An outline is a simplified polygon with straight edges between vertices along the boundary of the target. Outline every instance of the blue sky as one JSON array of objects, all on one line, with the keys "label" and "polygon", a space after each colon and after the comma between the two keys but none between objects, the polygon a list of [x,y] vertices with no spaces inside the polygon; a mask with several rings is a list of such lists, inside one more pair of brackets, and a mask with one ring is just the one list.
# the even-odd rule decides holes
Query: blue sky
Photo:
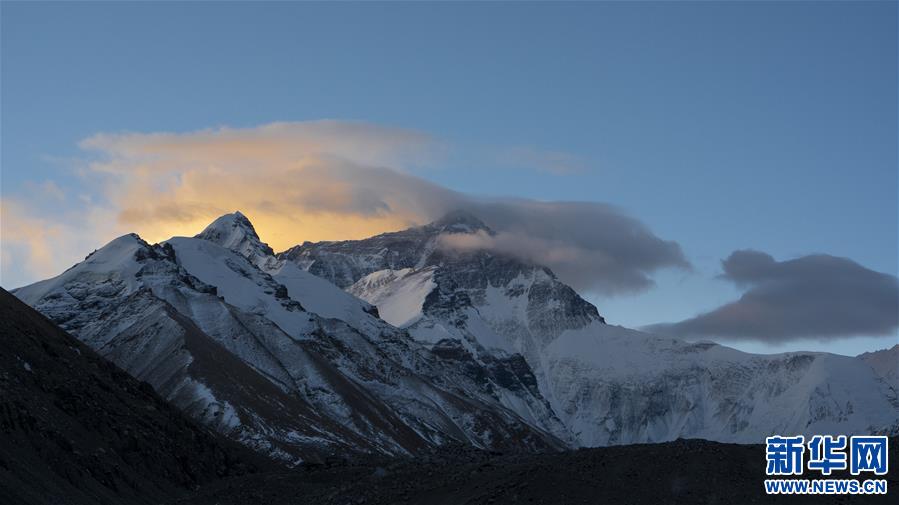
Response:
[{"label": "blue sky", "polygon": [[[896,2],[471,4],[129,3],[2,3],[2,197],[27,199],[37,184],[49,182],[73,194],[91,191],[77,171],[85,155],[78,142],[102,132],[187,132],[222,126],[249,128],[277,121],[355,120],[424,132],[441,142],[445,153],[416,174],[441,186],[470,194],[613,203],[649,226],[660,238],[678,241],[695,270],[665,270],[655,273],[656,287],[636,296],[591,297],[610,322],[634,326],[684,319],[739,297],[740,290],[718,278],[721,260],[737,249],[754,248],[783,260],[818,252],[847,257],[870,269],[897,274],[897,6]],[[736,343],[745,350],[770,351],[811,348],[851,354],[895,344],[896,336],[782,344]],[[30,280],[27,274],[4,265],[4,287]],[[539,160],[561,160],[573,170],[544,170]]]}]

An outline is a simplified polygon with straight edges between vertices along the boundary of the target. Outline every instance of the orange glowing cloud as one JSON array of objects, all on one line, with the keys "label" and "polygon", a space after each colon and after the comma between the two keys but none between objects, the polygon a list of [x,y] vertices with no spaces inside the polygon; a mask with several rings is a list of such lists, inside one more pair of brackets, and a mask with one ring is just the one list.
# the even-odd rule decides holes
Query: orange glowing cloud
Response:
[{"label": "orange glowing cloud", "polygon": [[[278,251],[305,240],[329,240],[358,238],[411,225],[433,216],[417,200],[406,197],[409,182],[427,185],[424,181],[404,174],[401,168],[418,166],[440,149],[437,143],[422,133],[358,123],[320,121],[303,123],[277,123],[249,129],[221,129],[182,134],[146,134],[98,135],[81,142],[83,148],[99,152],[103,159],[90,165],[94,174],[104,175],[105,196],[118,211],[118,221],[153,242],[177,235],[193,235],[219,215],[239,209],[252,219],[261,236]],[[447,191],[433,186],[435,193]]]},{"label": "orange glowing cloud", "polygon": [[[297,123],[275,123],[247,129],[220,128],[187,133],[99,134],[80,142],[83,149],[97,155],[87,170],[79,171],[86,187],[95,189],[93,193],[76,199],[51,182],[30,185],[28,198],[6,198],[2,203],[2,255],[2,284],[9,287],[60,272],[98,246],[124,233],[136,232],[152,243],[176,236],[192,236],[221,214],[240,210],[251,218],[262,238],[278,251],[306,240],[314,241],[359,238],[424,222],[443,211],[440,204],[451,192],[404,173],[427,163],[441,152],[441,145],[429,136],[413,131],[352,122],[314,121]],[[435,196],[427,203],[407,192],[418,191]]]},{"label": "orange glowing cloud", "polygon": [[[184,133],[99,134],[82,141],[80,146],[95,157],[87,169],[74,172],[83,178],[79,195],[70,195],[53,184],[34,185],[28,197],[2,201],[2,285],[12,288],[60,272],[97,247],[122,234],[134,231],[151,243],[177,236],[194,236],[218,216],[240,209],[254,224],[261,238],[278,252],[305,241],[357,239],[432,221],[455,209],[467,209],[488,223],[498,234],[469,237],[446,237],[446,247],[490,249],[548,266],[575,287],[610,294],[640,291],[652,285],[649,274],[661,267],[690,267],[677,244],[657,238],[646,226],[615,208],[595,202],[542,202],[531,200],[475,197],[450,190],[415,175],[415,170],[433,162],[442,153],[442,145],[423,133],[362,123],[331,121],[277,123],[251,128],[223,128]],[[559,160],[556,155],[547,161],[554,168]]]},{"label": "orange glowing cloud", "polygon": [[115,230],[116,226],[109,213],[97,206],[85,206],[78,215],[53,215],[43,210],[49,208],[48,199],[58,204],[58,189],[51,183],[34,188],[27,201],[5,198],[0,203],[0,285],[7,288],[16,287],[32,281],[58,274],[101,245],[106,239],[100,230]]}]

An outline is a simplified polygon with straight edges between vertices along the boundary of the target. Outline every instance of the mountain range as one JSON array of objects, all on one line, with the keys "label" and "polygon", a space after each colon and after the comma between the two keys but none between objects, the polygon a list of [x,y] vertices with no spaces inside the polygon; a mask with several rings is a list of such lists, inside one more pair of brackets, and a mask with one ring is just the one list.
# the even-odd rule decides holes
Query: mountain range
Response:
[{"label": "mountain range", "polygon": [[195,237],[177,237],[152,245],[133,234],[119,237],[56,277],[14,290],[17,296],[199,422],[233,440],[287,464],[324,460],[333,454],[414,454],[443,444],[460,443],[491,450],[536,451],[699,438],[723,442],[757,443],[770,434],[896,433],[899,422],[895,359],[898,348],[854,357],[812,352],[754,355],[711,343],[692,343],[607,324],[599,310],[543,266],[489,250],[454,249],[452,236],[495,233],[475,215],[457,211],[429,224],[362,240],[304,243],[277,254],[261,240],[247,217],[238,212],[221,216]]}]

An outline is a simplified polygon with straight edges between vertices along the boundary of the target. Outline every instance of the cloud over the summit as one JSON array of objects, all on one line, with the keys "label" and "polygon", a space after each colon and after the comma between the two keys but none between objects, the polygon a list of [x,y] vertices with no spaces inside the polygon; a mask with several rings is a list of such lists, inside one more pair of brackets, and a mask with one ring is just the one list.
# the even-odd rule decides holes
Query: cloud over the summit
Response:
[{"label": "cloud over the summit", "polygon": [[490,201],[469,200],[462,205],[480,217],[498,233],[491,235],[485,234],[444,236],[444,245],[461,249],[488,249],[517,256],[532,262],[548,266],[564,281],[577,289],[604,294],[634,293],[649,288],[653,284],[649,274],[659,268],[670,267],[689,269],[690,265],[676,242],[663,240],[655,235],[642,223],[609,204],[589,202],[547,202],[519,199],[498,199]]},{"label": "cloud over the summit", "polygon": [[849,259],[822,254],[809,255],[786,261],[777,261],[766,253],[750,250],[739,250],[723,261],[723,278],[747,289],[740,299],[698,316],[676,323],[655,325],[648,329],[661,333],[684,337],[704,337],[727,340],[753,340],[775,343],[808,338],[823,340],[859,336],[889,335],[899,327],[899,284],[896,277],[868,269]]},{"label": "cloud over the summit", "polygon": [[[146,133],[98,134],[81,142],[82,148],[99,156],[83,174],[87,186],[98,188],[96,194],[68,199],[71,206],[64,212],[42,217],[42,209],[17,200],[4,206],[4,225],[42,218],[60,228],[52,236],[20,237],[4,233],[5,264],[16,259],[8,254],[53,250],[60,254],[57,272],[90,251],[75,250],[65,242],[71,231],[94,240],[96,247],[122,233],[134,231],[150,241],[160,241],[176,235],[193,235],[221,214],[240,210],[252,220],[262,238],[278,251],[304,241],[354,239],[430,222],[455,209],[469,210],[499,232],[496,238],[480,246],[506,251],[548,265],[565,281],[594,292],[610,294],[638,291],[651,285],[650,275],[659,268],[688,266],[678,244],[659,239],[643,224],[615,208],[598,203],[546,202],[474,197],[442,187],[414,174],[438,158],[445,146],[428,135],[419,132],[364,123],[327,120],[293,123],[275,123],[252,128],[223,128],[184,133]],[[81,216],[108,215],[113,219],[84,221]],[[4,231],[23,228],[10,225]]]}]

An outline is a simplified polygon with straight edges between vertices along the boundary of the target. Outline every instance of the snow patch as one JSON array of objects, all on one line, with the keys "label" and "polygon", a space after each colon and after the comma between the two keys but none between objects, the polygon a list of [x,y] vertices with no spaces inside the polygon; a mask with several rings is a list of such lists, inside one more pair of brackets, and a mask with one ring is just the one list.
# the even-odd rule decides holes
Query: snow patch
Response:
[{"label": "snow patch", "polygon": [[436,268],[430,267],[420,270],[409,268],[398,270],[382,270],[374,272],[364,277],[347,289],[350,293],[376,306],[382,319],[396,327],[403,328],[411,325],[421,319],[423,306],[427,297],[436,286],[433,277]]}]

